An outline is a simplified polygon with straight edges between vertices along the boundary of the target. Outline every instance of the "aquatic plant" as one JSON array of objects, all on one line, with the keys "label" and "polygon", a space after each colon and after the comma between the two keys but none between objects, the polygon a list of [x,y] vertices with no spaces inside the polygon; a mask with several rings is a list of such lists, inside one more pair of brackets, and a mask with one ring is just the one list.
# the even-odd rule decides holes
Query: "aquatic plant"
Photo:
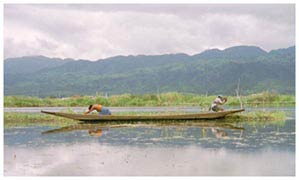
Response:
[{"label": "aquatic plant", "polygon": [[264,121],[270,121],[281,120],[285,120],[286,118],[286,113],[283,111],[253,111],[251,112],[247,112],[239,114],[235,114],[227,116],[227,121]]},{"label": "aquatic plant", "polygon": [[5,112],[4,115],[4,126],[5,128],[14,127],[18,127],[37,126],[37,125],[44,126],[65,126],[75,124],[78,122],[70,119],[69,119],[58,117],[53,117],[53,116],[36,113],[9,113]]},{"label": "aquatic plant", "polygon": [[[217,95],[201,95],[188,93],[168,92],[170,93],[154,94],[146,94],[138,95],[128,94],[114,95],[107,97],[99,95],[95,96],[80,96],[61,98],[43,98],[24,96],[4,96],[4,107],[41,107],[45,106],[52,107],[73,107],[86,106],[97,103],[101,104],[105,106],[119,107],[138,106],[198,106],[205,110],[209,108],[210,104]],[[295,95],[284,95],[266,92],[263,93],[244,96],[241,97],[243,103],[245,107],[257,107],[272,106],[276,107],[283,106],[295,106]],[[240,104],[238,98],[235,96],[228,96],[228,101],[225,105],[232,106],[239,106]]]}]

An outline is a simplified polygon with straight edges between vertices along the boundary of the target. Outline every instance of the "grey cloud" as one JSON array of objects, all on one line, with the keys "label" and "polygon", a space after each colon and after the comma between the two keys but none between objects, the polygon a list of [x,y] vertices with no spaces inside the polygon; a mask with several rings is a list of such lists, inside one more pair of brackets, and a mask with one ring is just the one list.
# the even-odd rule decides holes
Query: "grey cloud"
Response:
[{"label": "grey cloud", "polygon": [[223,48],[240,44],[256,45],[268,50],[295,45],[295,9],[293,4],[279,5],[259,5],[219,4],[215,5],[189,4],[181,5],[177,4],[167,5],[163,4],[119,5],[97,5],[70,5],[66,4],[58,5],[34,5],[10,4],[4,6],[4,57],[20,56],[37,54],[66,58],[98,59],[116,55],[177,53],[181,52],[191,54],[198,53],[208,48]]},{"label": "grey cloud", "polygon": [[255,16],[261,18],[271,19],[272,21],[276,21],[284,23],[286,22],[290,23],[294,23],[295,17],[295,4],[117,4],[119,5],[111,4],[79,4],[81,5],[73,4],[63,4],[59,5],[54,5],[50,6],[44,5],[39,6],[46,9],[57,9],[66,10],[68,9],[86,11],[93,11],[116,12],[123,11],[155,13],[166,13],[171,14],[184,15],[191,18],[195,18],[203,14],[212,14],[216,13],[221,14],[231,14],[238,15],[243,14]]}]

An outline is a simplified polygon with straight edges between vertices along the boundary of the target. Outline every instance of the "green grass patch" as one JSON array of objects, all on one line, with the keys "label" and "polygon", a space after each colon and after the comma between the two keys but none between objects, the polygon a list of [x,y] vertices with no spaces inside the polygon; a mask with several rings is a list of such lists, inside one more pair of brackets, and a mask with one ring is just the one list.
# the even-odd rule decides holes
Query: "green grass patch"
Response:
[{"label": "green grass patch", "polygon": [[253,127],[265,127],[268,125],[274,125],[278,127],[283,127],[285,124],[287,116],[285,111],[256,111],[254,112],[244,112],[240,114],[235,114],[227,116],[227,118],[222,122],[227,123],[246,124]]},{"label": "green grass patch", "polygon": [[[4,96],[4,106],[7,107],[73,107],[78,107],[87,106],[91,104],[101,104],[105,106],[113,107],[144,106],[200,106],[204,111],[208,109],[212,101],[215,99],[216,95],[210,95],[210,96],[194,94],[171,92],[172,93],[152,94],[135,95],[131,94],[113,95],[108,97],[100,96],[80,96],[61,98],[43,98],[23,96]],[[264,92],[262,93],[249,95],[241,97],[242,102],[244,107],[259,107],[270,106],[274,107],[287,106],[295,106],[295,95],[282,95],[274,93]],[[234,96],[228,96],[228,101],[225,105],[232,106],[241,106],[238,98]]]},{"label": "green grass patch", "polygon": [[251,112],[247,112],[239,114],[228,115],[226,119],[229,121],[266,121],[276,121],[285,120],[286,118],[286,113],[283,111],[255,111]]},{"label": "green grass patch", "polygon": [[16,127],[38,126],[61,126],[59,127],[65,126],[72,125],[77,123],[78,122],[70,119],[69,119],[57,117],[36,113],[9,113],[5,112],[4,115],[4,126],[5,128]]}]

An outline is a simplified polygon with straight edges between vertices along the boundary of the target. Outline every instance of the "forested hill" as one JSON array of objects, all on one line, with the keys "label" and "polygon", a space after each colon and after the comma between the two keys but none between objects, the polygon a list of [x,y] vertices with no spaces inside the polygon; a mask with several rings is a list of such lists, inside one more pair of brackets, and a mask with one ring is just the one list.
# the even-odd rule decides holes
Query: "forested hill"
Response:
[{"label": "forested hill", "polygon": [[224,50],[212,49],[192,56],[185,54],[171,54],[148,56],[149,55],[127,56],[118,56],[96,61],[50,58],[42,56],[34,56],[4,59],[4,91],[5,95],[25,95],[45,97],[52,96],[93,95],[97,92],[112,94],[130,93],[134,94],[172,92],[196,93],[203,94],[234,94],[239,78],[240,80],[241,94],[257,93],[263,91],[274,91],[280,93],[291,94],[295,94],[295,46],[284,49],[274,50],[267,52],[258,47],[252,46],[236,46]]}]

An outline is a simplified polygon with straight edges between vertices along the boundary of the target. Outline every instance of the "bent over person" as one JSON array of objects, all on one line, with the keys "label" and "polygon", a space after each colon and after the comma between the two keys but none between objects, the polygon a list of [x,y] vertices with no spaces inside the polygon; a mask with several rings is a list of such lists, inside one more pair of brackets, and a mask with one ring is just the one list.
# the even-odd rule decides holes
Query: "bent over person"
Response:
[{"label": "bent over person", "polygon": [[226,103],[227,102],[227,98],[222,96],[223,95],[219,95],[212,103],[210,109],[211,110],[213,110],[215,112],[224,111],[224,109],[220,106]]},{"label": "bent over person", "polygon": [[111,114],[110,110],[106,107],[101,106],[103,105],[97,104],[93,104],[95,105],[89,105],[88,110],[83,114],[88,114],[93,111],[96,110],[99,114],[100,115],[111,115]]}]

